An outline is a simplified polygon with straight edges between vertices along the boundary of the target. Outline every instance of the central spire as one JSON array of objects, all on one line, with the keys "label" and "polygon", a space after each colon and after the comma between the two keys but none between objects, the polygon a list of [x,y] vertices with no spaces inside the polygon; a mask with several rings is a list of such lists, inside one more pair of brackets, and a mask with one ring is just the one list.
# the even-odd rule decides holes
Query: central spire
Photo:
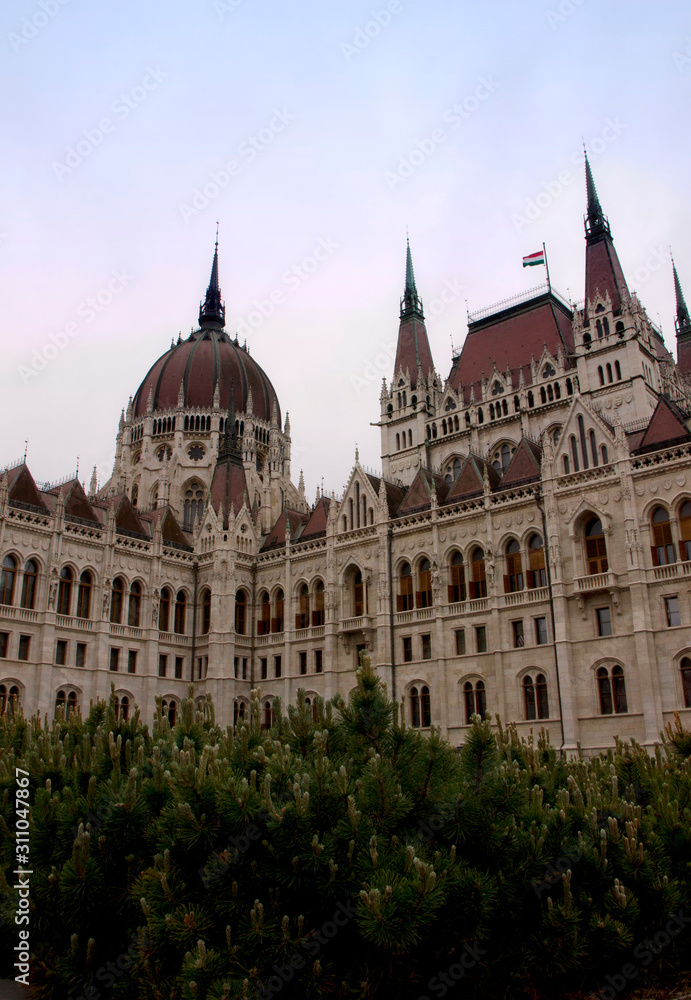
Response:
[{"label": "central spire", "polygon": [[209,284],[206,293],[205,301],[200,303],[199,320],[200,327],[217,325],[223,328],[225,324],[225,306],[222,301],[218,273],[218,223],[217,226],[215,248]]},{"label": "central spire", "polygon": [[411,252],[408,238],[407,240],[406,265],[406,271],[404,295],[401,300],[401,311],[400,315],[401,319],[405,316],[413,314],[417,314],[424,319],[423,312],[422,303],[417,292],[415,281]]},{"label": "central spire", "polygon": [[691,334],[691,319],[684,297],[674,259],[672,259],[676,302],[676,319],[675,324],[677,335]]},{"label": "central spire", "polygon": [[611,237],[609,223],[602,210],[599,200],[586,151],[585,156],[585,165],[587,196],[587,214],[585,222],[586,234],[587,239],[595,239],[604,235]]}]

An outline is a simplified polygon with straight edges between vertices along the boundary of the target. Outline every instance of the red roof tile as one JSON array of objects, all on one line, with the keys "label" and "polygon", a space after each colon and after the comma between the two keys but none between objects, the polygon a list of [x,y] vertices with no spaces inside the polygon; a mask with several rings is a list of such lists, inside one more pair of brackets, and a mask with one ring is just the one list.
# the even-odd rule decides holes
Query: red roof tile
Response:
[{"label": "red roof tile", "polygon": [[607,236],[602,238],[586,247],[586,286],[585,291],[586,303],[594,302],[597,292],[604,298],[609,292],[612,308],[616,314],[621,308],[622,301],[628,299],[629,293],[617,254],[613,244]]},{"label": "red roof tile", "polygon": [[431,482],[434,481],[438,504],[443,502],[449,493],[450,487],[440,475],[431,476],[427,470],[421,467],[398,509],[398,517],[413,511],[430,508],[432,500],[431,493]]},{"label": "red roof tile", "polygon": [[529,481],[539,479],[541,474],[541,448],[526,438],[522,438],[501,481],[501,489],[508,488]]},{"label": "red roof tile", "polygon": [[639,442],[637,450],[640,451],[654,447],[660,447],[666,444],[691,439],[691,435],[678,408],[665,397],[661,396],[648,426]]},{"label": "red roof tile", "polygon": [[286,509],[281,514],[277,520],[262,546],[262,550],[286,544],[286,519],[289,519],[290,529],[291,541],[297,540],[300,536],[302,529],[309,519],[309,515],[288,509]]},{"label": "red roof tile", "polygon": [[22,464],[8,471],[8,498],[10,502],[14,501],[48,509],[48,506],[42,496],[26,464]]},{"label": "red roof tile", "polygon": [[424,321],[414,314],[404,317],[401,321],[399,328],[397,350],[393,374],[398,375],[399,371],[409,372],[412,386],[416,385],[418,367],[422,368],[423,376],[433,376],[435,370]]},{"label": "red roof tile", "polygon": [[326,497],[321,497],[315,507],[300,536],[303,539],[320,536],[325,534],[328,515],[331,499]]},{"label": "red roof tile", "polygon": [[479,495],[484,492],[484,472],[487,471],[491,489],[495,489],[499,486],[500,478],[492,466],[477,456],[470,454],[466,459],[446,498],[446,503],[450,503],[473,496]]}]

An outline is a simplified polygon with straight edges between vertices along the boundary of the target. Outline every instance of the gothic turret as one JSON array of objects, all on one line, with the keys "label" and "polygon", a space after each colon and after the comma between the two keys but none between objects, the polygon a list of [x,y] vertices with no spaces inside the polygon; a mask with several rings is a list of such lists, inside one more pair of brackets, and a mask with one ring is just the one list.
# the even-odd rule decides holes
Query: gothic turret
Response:
[{"label": "gothic turret", "polygon": [[417,384],[418,373],[420,369],[424,377],[434,378],[434,366],[425,326],[422,303],[416,288],[410,246],[408,241],[406,256],[406,269],[405,286],[400,308],[400,323],[394,372],[395,376],[400,372],[410,372],[412,388]]},{"label": "gothic turret", "polygon": [[609,223],[601,208],[588,159],[586,153],[585,166],[587,197],[587,213],[585,217],[586,259],[586,285],[585,289],[586,309],[592,307],[598,295],[603,301],[609,296],[612,312],[619,316],[623,303],[629,299],[629,291],[612,239]]},{"label": "gothic turret", "polygon": [[676,309],[675,326],[677,342],[677,363],[680,370],[684,373],[691,373],[691,318],[684,297],[675,263],[672,260],[676,302]]}]

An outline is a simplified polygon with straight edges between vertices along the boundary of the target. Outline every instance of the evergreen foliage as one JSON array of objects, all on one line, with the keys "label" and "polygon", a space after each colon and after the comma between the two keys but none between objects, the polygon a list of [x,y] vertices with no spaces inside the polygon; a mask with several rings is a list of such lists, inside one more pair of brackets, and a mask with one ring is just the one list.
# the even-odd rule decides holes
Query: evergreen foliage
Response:
[{"label": "evergreen foliage", "polygon": [[[519,739],[516,728],[476,717],[459,754],[438,736],[407,728],[366,656],[349,701],[308,704],[303,691],[285,715],[277,699],[272,729],[261,728],[260,692],[253,692],[251,715],[234,729],[217,727],[210,699],[196,712],[192,687],[173,729],[159,708],[151,733],[135,712],[128,721],[116,718],[114,699],[94,707],[86,721],[59,718],[50,725],[7,715],[0,720],[0,918],[0,975],[11,976],[16,935],[13,891],[15,766],[30,772],[32,975],[39,1000],[118,998],[164,1000],[230,1000],[234,998],[383,998],[555,998],[564,990],[597,991],[631,961],[638,984],[651,968],[687,965],[691,908],[691,736],[676,724],[652,756],[635,744],[619,744],[607,754],[591,760],[562,760],[541,731],[536,740]],[[682,928],[655,959],[643,960],[647,942],[677,914]]]}]

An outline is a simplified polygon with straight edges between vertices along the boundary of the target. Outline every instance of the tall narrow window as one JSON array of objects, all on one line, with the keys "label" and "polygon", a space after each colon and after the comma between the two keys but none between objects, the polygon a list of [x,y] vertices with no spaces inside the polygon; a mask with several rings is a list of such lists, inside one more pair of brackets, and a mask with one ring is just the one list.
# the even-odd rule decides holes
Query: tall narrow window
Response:
[{"label": "tall narrow window", "polygon": [[597,445],[594,431],[591,429],[588,433],[588,438],[590,446],[591,455],[593,467],[598,467],[598,456]]},{"label": "tall narrow window", "polygon": [[685,561],[691,560],[691,501],[686,500],[682,505],[679,511],[679,524],[681,540],[680,549],[681,547],[681,558]]},{"label": "tall narrow window", "polygon": [[691,707],[691,659],[688,657],[683,657],[680,664],[681,677],[684,706],[688,708]]},{"label": "tall narrow window", "polygon": [[353,577],[353,617],[359,617],[367,613],[367,590],[366,585],[363,579],[361,571],[358,570]]},{"label": "tall narrow window", "polygon": [[450,570],[450,584],[448,590],[449,603],[457,603],[466,600],[466,594],[465,575],[462,557],[459,552],[454,552],[451,559]]},{"label": "tall narrow window", "polygon": [[419,692],[417,687],[412,687],[410,691],[410,702],[411,724],[412,728],[420,728],[420,699]]},{"label": "tall narrow window", "polygon": [[526,675],[523,680],[523,690],[524,698],[525,718],[528,720],[533,720],[537,717],[536,702],[536,694],[534,684],[531,676]]},{"label": "tall narrow window", "polygon": [[319,580],[316,583],[314,593],[314,609],[312,613],[312,624],[315,626],[320,626],[324,624],[325,620],[325,593],[323,581]]},{"label": "tall narrow window", "polygon": [[[38,571],[38,564],[33,560],[28,560],[24,568],[21,599],[21,604],[22,608],[33,609],[35,605],[36,590]],[[0,591],[2,586],[0,584]],[[1,601],[0,603],[6,603]]]},{"label": "tall narrow window", "polygon": [[57,611],[58,614],[67,616],[70,612],[73,577],[72,571],[69,567],[65,567],[60,571],[58,592]]},{"label": "tall narrow window", "polygon": [[473,714],[477,714],[483,719],[487,710],[486,701],[486,691],[484,682],[479,680],[474,684],[468,680],[465,684],[464,689],[465,719],[467,724],[471,723]]},{"label": "tall narrow window", "polygon": [[186,604],[186,595],[184,591],[180,590],[176,596],[174,611],[174,632],[177,634],[185,634]]},{"label": "tall narrow window", "polygon": [[211,593],[209,589],[205,589],[202,596],[201,619],[201,634],[208,634],[210,630],[211,618]]},{"label": "tall narrow window", "polygon": [[171,592],[168,587],[164,587],[161,592],[159,610],[159,621],[158,626],[160,631],[165,632],[169,632],[170,618],[170,610],[172,598]]},{"label": "tall narrow window", "polygon": [[271,607],[269,595],[267,591],[263,591],[260,597],[260,602],[261,616],[257,624],[257,634],[261,636],[269,634],[271,630]]},{"label": "tall narrow window", "polygon": [[665,508],[659,506],[653,511],[652,518],[653,545],[651,550],[652,554],[653,564],[659,566],[676,562],[675,548],[673,543],[669,515]]},{"label": "tall narrow window", "polygon": [[418,583],[419,589],[416,593],[416,606],[421,608],[430,607],[432,603],[431,574],[431,565],[429,559],[425,558],[420,561],[418,572]]},{"label": "tall narrow window", "polygon": [[471,557],[471,570],[472,578],[470,586],[470,594],[471,598],[479,598],[486,597],[487,593],[486,578],[486,572],[484,558],[484,552],[482,548],[478,547],[473,550]]},{"label": "tall narrow window", "polygon": [[110,619],[111,623],[120,623],[122,618],[122,614],[124,595],[124,581],[119,577],[113,580],[111,595]]},{"label": "tall narrow window", "polygon": [[626,694],[624,673],[621,666],[616,665],[612,668],[611,675],[606,667],[600,667],[597,672],[597,676],[601,714],[624,713],[628,711]]},{"label": "tall narrow window", "polygon": [[90,617],[90,607],[92,587],[92,576],[88,571],[84,571],[80,577],[77,598],[77,617],[87,619]]},{"label": "tall narrow window", "polygon": [[135,627],[139,627],[140,622],[141,600],[142,589],[140,584],[135,581],[130,588],[128,612],[128,625]]},{"label": "tall narrow window", "polygon": [[608,562],[606,544],[601,521],[597,519],[592,519],[586,525],[585,532],[587,567],[587,575],[594,575],[606,572],[608,568]]},{"label": "tall narrow window", "polygon": [[537,534],[533,534],[529,541],[529,563],[530,567],[528,575],[528,588],[532,589],[547,586],[544,545],[542,537]]},{"label": "tall narrow window", "polygon": [[296,615],[296,619],[295,628],[302,629],[309,627],[309,589],[305,583],[300,588],[298,595],[298,603],[299,609]]},{"label": "tall narrow window", "polygon": [[404,562],[400,568],[399,579],[399,594],[397,598],[397,610],[402,611],[411,610],[413,607],[413,583],[411,567],[408,562]]},{"label": "tall narrow window", "polygon": [[240,589],[236,592],[235,599],[235,632],[239,635],[245,635],[246,631],[246,621],[247,599],[245,591]]},{"label": "tall narrow window", "polygon": [[429,689],[426,685],[421,688],[420,699],[420,704],[421,726],[428,729],[431,723],[430,698]]},{"label": "tall narrow window", "polygon": [[571,456],[573,464],[573,468],[574,472],[580,472],[580,465],[575,435],[571,434],[569,438],[571,452]]},{"label": "tall narrow window", "polygon": [[5,605],[12,605],[13,601],[15,580],[17,568],[17,563],[13,556],[9,555],[3,559],[0,575],[0,604]]},{"label": "tall narrow window", "polygon": [[276,592],[275,603],[275,616],[272,620],[272,632],[277,633],[282,633],[284,629],[284,591],[280,589]]},{"label": "tall narrow window", "polygon": [[577,420],[583,465],[584,470],[589,468],[588,450],[587,449],[585,429],[583,417],[579,414]]},{"label": "tall narrow window", "polygon": [[507,573],[504,579],[504,589],[506,593],[522,591],[524,586],[520,545],[516,539],[512,539],[507,546],[506,551]]}]

